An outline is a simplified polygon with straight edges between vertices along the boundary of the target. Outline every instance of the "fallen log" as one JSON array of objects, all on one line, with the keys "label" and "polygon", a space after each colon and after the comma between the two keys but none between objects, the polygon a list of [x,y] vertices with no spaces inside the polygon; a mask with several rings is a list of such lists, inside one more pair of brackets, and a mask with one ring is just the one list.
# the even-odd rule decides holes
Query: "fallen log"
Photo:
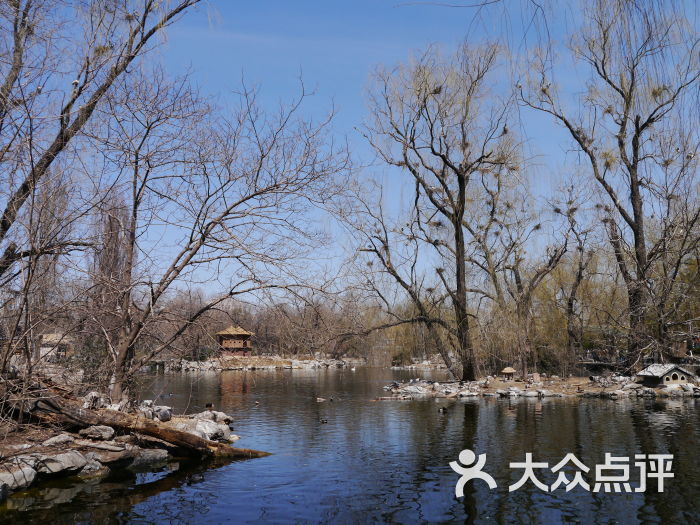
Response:
[{"label": "fallen log", "polygon": [[31,414],[37,417],[44,413],[58,417],[67,422],[78,426],[105,425],[131,432],[137,432],[163,440],[185,449],[194,451],[201,455],[225,458],[256,458],[271,455],[266,452],[251,449],[239,448],[205,439],[190,433],[169,427],[157,421],[147,419],[143,417],[108,409],[94,410],[86,409],[74,402],[64,399],[54,397],[36,400]]}]

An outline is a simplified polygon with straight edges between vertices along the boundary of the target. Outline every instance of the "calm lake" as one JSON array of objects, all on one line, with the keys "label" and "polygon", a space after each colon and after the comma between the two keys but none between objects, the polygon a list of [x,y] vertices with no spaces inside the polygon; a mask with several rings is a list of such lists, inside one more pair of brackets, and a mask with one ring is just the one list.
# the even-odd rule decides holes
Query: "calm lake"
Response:
[{"label": "calm lake", "polygon": [[[98,483],[56,482],[10,497],[0,519],[24,523],[318,523],[426,522],[511,523],[660,523],[667,524],[700,523],[700,399],[666,400],[479,399],[371,402],[389,381],[420,376],[441,380],[445,378],[439,371],[429,375],[423,372],[362,368],[355,370],[227,372],[220,374],[177,374],[156,376],[143,386],[143,399],[163,395],[159,402],[187,412],[201,411],[208,402],[235,417],[235,432],[243,438],[235,445],[273,452],[270,457],[232,463],[219,467],[200,464],[174,464],[158,472],[120,473]],[[674,478],[665,480],[666,492],[657,493],[655,479],[644,493],[593,493],[577,487],[570,491],[542,492],[530,482],[510,494],[507,487],[521,478],[523,469],[510,469],[509,462],[522,462],[529,451],[535,461],[556,465],[569,451],[590,468],[604,461],[605,452],[627,457],[637,454],[672,453]],[[467,483],[463,499],[453,495],[458,475],[448,466],[465,447],[488,455],[484,470],[493,476],[499,487],[491,490],[480,480]],[[550,471],[537,471],[538,477],[551,486],[557,476]],[[333,398],[333,402],[316,403],[316,397]]]}]

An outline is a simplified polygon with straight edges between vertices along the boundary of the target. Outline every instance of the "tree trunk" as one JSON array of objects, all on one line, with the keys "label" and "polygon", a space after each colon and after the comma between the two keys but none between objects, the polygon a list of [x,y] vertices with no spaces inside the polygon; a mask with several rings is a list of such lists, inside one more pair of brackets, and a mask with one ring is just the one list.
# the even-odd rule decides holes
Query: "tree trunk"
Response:
[{"label": "tree trunk", "polygon": [[627,350],[620,363],[625,370],[632,368],[639,360],[643,352],[647,342],[645,322],[645,314],[647,298],[640,283],[634,283],[631,288],[628,294],[629,308],[629,330]]},{"label": "tree trunk", "polygon": [[465,246],[464,232],[462,225],[464,211],[463,206],[466,182],[461,177],[460,182],[460,195],[461,201],[455,216],[453,226],[455,230],[456,276],[456,289],[452,299],[455,315],[459,357],[462,366],[461,379],[465,381],[476,381],[475,357],[469,331],[469,321],[467,307]]}]

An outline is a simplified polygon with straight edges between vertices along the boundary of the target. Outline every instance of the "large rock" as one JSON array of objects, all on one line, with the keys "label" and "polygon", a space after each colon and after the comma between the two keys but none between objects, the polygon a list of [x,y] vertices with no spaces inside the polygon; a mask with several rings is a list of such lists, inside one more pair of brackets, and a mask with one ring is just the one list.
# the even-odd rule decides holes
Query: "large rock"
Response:
[{"label": "large rock", "polygon": [[84,454],[87,460],[86,464],[83,468],[77,475],[79,479],[86,480],[97,480],[102,479],[109,475],[112,470],[98,461],[95,452],[88,452]]},{"label": "large rock", "polygon": [[200,432],[209,440],[218,441],[228,441],[230,436],[230,430],[228,426],[224,424],[220,424],[213,421],[198,419],[200,420],[196,420],[195,431]]},{"label": "large rock", "polygon": [[41,445],[47,447],[54,446],[58,446],[63,445],[74,442],[75,438],[71,435],[66,433],[62,433],[46,440]]},{"label": "large rock", "polygon": [[92,391],[87,394],[83,399],[83,408],[88,409],[97,409],[105,407],[107,405],[106,396],[102,396],[99,392]]},{"label": "large rock", "polygon": [[215,422],[228,424],[233,422],[233,418],[230,416],[222,412],[209,410],[190,416],[195,419],[209,420]]},{"label": "large rock", "polygon": [[195,429],[197,420],[191,419],[177,418],[170,422],[173,428],[181,431],[190,433],[202,438],[206,439],[206,436],[200,431]]},{"label": "large rock", "polygon": [[551,397],[553,396],[552,392],[546,389],[539,389],[538,391],[538,395],[541,397]]},{"label": "large rock", "polygon": [[172,407],[160,405],[154,405],[152,400],[143,400],[137,409],[137,411],[147,419],[157,419],[162,422],[166,422],[172,420]]},{"label": "large rock", "polygon": [[130,463],[137,456],[140,449],[137,447],[130,445],[125,445],[123,450],[96,450],[92,453],[94,458],[102,464],[107,465],[115,463]]},{"label": "large rock", "polygon": [[81,474],[91,474],[106,469],[97,459],[95,452],[89,452],[85,454],[87,462],[81,471]]},{"label": "large rock", "polygon": [[641,389],[642,396],[645,397],[655,397],[657,396],[657,392],[654,388],[645,387]]},{"label": "large rock", "polygon": [[460,391],[458,395],[460,398],[465,397],[474,397],[479,395],[479,393],[478,392],[468,391]]},{"label": "large rock", "polygon": [[33,454],[36,460],[35,469],[38,473],[43,474],[71,473],[80,471],[87,463],[87,459],[79,452],[71,449],[70,451],[53,455],[37,454]]},{"label": "large rock", "polygon": [[152,409],[153,408],[139,407],[137,409],[137,413],[138,413],[147,419],[151,420],[154,419],[154,413]]},{"label": "large rock", "polygon": [[601,397],[605,397],[611,399],[616,399],[628,397],[629,393],[626,391],[621,389],[617,389],[619,390],[601,392]]},{"label": "large rock", "polygon": [[108,426],[102,425],[97,425],[88,427],[79,431],[79,435],[90,439],[107,441],[113,439],[115,432],[113,428]]},{"label": "large rock", "polygon": [[18,456],[0,464],[0,488],[5,495],[7,492],[27,487],[33,483],[37,475],[37,472],[34,467],[36,462],[34,458],[29,456]]},{"label": "large rock", "polygon": [[138,467],[151,466],[149,465],[164,463],[168,458],[168,452],[163,449],[139,449],[133,461],[130,466],[130,468]]},{"label": "large rock", "polygon": [[162,422],[166,422],[172,420],[172,408],[167,406],[154,406],[152,410],[153,410],[153,416]]},{"label": "large rock", "polygon": [[225,424],[206,419],[184,418],[179,418],[173,421],[173,427],[179,430],[190,433],[208,440],[219,441],[229,441],[231,436],[230,428]]},{"label": "large rock", "polygon": [[622,390],[640,390],[644,388],[642,384],[631,382],[622,386]]},{"label": "large rock", "polygon": [[410,385],[402,388],[402,392],[409,394],[413,394],[424,395],[428,393],[428,390],[424,387],[417,385]]}]

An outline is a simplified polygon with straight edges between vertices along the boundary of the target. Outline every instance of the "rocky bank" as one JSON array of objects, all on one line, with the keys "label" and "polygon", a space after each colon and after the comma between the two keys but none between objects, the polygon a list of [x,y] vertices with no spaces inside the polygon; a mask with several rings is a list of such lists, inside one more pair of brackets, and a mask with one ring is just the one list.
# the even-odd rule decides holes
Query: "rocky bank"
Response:
[{"label": "rocky bank", "polygon": [[342,368],[355,365],[352,361],[326,358],[312,359],[287,359],[277,356],[225,356],[199,361],[177,360],[165,362],[162,368],[166,371],[197,371],[253,370],[296,369],[304,369],[308,370],[330,368]]},{"label": "rocky bank", "polygon": [[[139,468],[160,466],[171,459],[182,455],[182,451],[168,442],[134,432],[130,433],[118,432],[112,427],[104,425],[95,425],[73,432],[55,431],[45,428],[36,428],[31,431],[9,436],[0,446],[0,496],[3,500],[12,492],[24,489],[40,481],[63,476],[77,476],[81,478],[105,477],[115,468]],[[173,416],[171,407],[154,405],[152,401],[144,401],[137,409],[139,417],[156,420],[168,426],[214,442],[231,443],[239,439],[232,431],[233,418],[225,413],[210,410],[186,416]],[[84,408],[102,408],[92,392],[84,400]]]},{"label": "rocky bank", "polygon": [[593,376],[589,378],[569,378],[563,379],[556,376],[549,377],[537,374],[535,378],[530,378],[526,381],[513,380],[507,381],[490,376],[476,382],[435,382],[417,378],[403,383],[395,382],[383,388],[393,395],[376,399],[379,400],[403,400],[429,397],[440,398],[495,397],[513,398],[520,397],[536,398],[555,397],[578,397],[616,399],[632,397],[700,397],[700,387],[694,383],[660,385],[658,388],[647,388],[630,377],[622,376]]}]

